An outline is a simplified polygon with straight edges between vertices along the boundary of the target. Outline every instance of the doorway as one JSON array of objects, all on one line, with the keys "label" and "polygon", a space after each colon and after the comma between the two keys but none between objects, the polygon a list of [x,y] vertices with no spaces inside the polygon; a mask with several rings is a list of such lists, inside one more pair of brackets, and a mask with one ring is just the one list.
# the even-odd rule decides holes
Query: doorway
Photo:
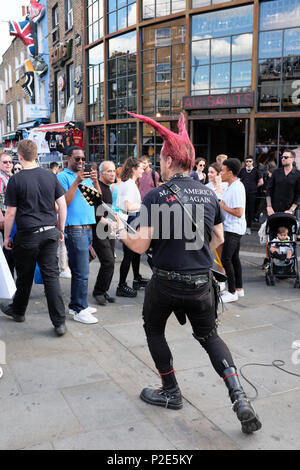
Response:
[{"label": "doorway", "polygon": [[206,158],[208,164],[214,162],[218,154],[225,154],[232,158],[237,158],[242,161],[243,161],[248,152],[248,133],[249,119],[219,119],[217,118],[213,120],[199,120],[192,121],[192,127],[193,143],[195,147],[196,157],[202,157]]}]

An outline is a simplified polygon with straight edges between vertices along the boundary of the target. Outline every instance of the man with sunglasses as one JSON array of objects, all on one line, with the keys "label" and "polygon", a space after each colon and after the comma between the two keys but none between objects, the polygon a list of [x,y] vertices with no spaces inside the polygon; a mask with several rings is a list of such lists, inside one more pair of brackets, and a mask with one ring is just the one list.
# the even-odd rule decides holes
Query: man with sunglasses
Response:
[{"label": "man with sunglasses", "polygon": [[[5,195],[8,182],[11,175],[12,175],[13,163],[11,156],[5,152],[0,153],[0,231],[4,240],[4,218],[6,210],[5,199]],[[12,274],[13,274],[14,270],[14,264],[13,260],[12,253],[4,248],[3,247],[3,252],[5,256]]]},{"label": "man with sunglasses", "polygon": [[255,209],[255,205],[257,193],[258,188],[263,185],[263,179],[261,174],[259,170],[254,167],[253,157],[250,154],[245,160],[245,167],[241,169],[239,175],[240,181],[244,184],[246,193],[246,217],[247,225],[246,234],[249,235],[251,234],[251,227],[254,216]]},{"label": "man with sunglasses", "polygon": [[72,273],[71,286],[71,297],[69,305],[69,314],[73,316],[74,320],[86,324],[93,324],[98,323],[98,319],[92,314],[98,310],[88,306],[87,300],[88,292],[89,262],[89,246],[92,245],[92,225],[96,223],[94,207],[88,205],[77,186],[83,183],[88,186],[94,187],[101,192],[97,177],[97,171],[92,169],[90,173],[85,171],[85,154],[81,147],[77,146],[73,146],[68,149],[68,167],[56,176],[66,192],[65,196],[67,205],[67,217],[65,229],[65,239],[70,267]]},{"label": "man with sunglasses", "polygon": [[267,212],[269,216],[277,212],[285,212],[293,215],[300,201],[300,171],[294,166],[295,158],[295,152],[292,150],[286,150],[281,157],[282,167],[275,170],[272,175],[267,191]]},{"label": "man with sunglasses", "polygon": [[[287,149],[281,157],[282,167],[274,170],[268,186],[266,199],[267,203],[267,214],[270,216],[277,212],[284,212],[294,214],[300,202],[300,171],[294,166],[295,158],[295,153],[293,150]],[[263,263],[262,268],[267,268],[269,263],[266,250],[266,256]]]}]

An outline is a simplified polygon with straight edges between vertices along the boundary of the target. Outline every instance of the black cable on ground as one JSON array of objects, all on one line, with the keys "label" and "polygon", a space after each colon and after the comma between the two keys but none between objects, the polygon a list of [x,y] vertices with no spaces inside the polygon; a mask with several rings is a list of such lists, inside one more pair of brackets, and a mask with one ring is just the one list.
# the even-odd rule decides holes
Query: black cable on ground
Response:
[{"label": "black cable on ground", "polygon": [[250,382],[250,380],[246,378],[242,372],[242,371],[245,367],[252,366],[274,367],[286,373],[300,378],[300,375],[282,368],[285,364],[286,363],[282,360],[277,360],[279,359],[275,360],[270,364],[258,363],[248,363],[239,368],[241,377],[255,390],[255,396],[253,397],[248,397],[250,401],[254,401],[258,396],[258,391],[254,384]]}]

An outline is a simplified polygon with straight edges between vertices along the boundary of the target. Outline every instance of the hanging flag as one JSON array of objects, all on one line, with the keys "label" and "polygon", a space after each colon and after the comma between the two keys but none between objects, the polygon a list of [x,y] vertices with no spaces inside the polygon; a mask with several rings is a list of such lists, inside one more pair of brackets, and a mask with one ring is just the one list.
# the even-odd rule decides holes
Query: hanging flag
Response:
[{"label": "hanging flag", "polygon": [[35,56],[35,50],[33,37],[31,31],[30,22],[26,20],[27,21],[16,22],[18,21],[9,21],[9,25],[10,35],[13,36],[19,37],[27,47],[30,56],[33,57]]},{"label": "hanging flag", "polygon": [[30,17],[32,18],[33,22],[37,22],[41,19],[45,12],[45,6],[40,4],[36,1],[34,0],[30,0],[30,3],[28,7]]}]

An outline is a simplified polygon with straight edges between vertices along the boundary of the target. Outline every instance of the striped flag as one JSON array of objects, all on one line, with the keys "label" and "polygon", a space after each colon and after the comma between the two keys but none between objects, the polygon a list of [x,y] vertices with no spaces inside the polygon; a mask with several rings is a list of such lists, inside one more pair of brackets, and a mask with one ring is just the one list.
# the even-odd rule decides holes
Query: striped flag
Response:
[{"label": "striped flag", "polygon": [[31,31],[30,22],[26,20],[27,21],[20,21],[22,22],[14,21],[9,21],[9,25],[10,35],[13,36],[19,37],[27,47],[30,56],[33,57],[35,56],[35,50],[33,37]]}]

